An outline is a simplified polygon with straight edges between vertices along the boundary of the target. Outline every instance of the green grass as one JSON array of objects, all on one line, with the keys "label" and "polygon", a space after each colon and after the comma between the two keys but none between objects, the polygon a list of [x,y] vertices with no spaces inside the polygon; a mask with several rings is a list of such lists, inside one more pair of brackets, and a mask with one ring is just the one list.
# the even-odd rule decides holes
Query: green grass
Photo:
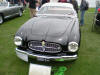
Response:
[{"label": "green grass", "polygon": [[89,8],[88,12],[95,12],[95,8]]},{"label": "green grass", "polygon": [[[72,63],[60,63],[63,65],[67,67],[68,67],[68,69],[65,73],[65,75],[100,75],[100,33],[95,32],[91,32],[93,16],[95,14],[91,14],[87,13],[85,16],[85,25],[81,27],[82,36],[81,40],[81,44],[79,53],[79,57],[78,60]],[[13,42],[14,35],[20,26],[29,19],[29,13],[27,9],[24,13],[25,14],[21,17],[19,17],[12,19],[11,19],[5,22],[4,24],[0,25],[0,75],[28,75],[29,67],[29,63],[27,63],[21,60],[16,56],[15,51],[15,46]],[[52,65],[57,66],[60,65],[56,63]]]},{"label": "green grass", "polygon": [[21,75],[19,74],[23,75],[27,75],[28,71],[28,64],[24,62],[17,58],[17,57],[15,53],[15,44],[14,46],[13,41],[14,35],[20,26],[26,22],[29,18],[28,10],[27,12],[26,10],[22,17],[19,17],[11,19],[5,22],[3,23],[5,24],[0,25],[0,75]]}]

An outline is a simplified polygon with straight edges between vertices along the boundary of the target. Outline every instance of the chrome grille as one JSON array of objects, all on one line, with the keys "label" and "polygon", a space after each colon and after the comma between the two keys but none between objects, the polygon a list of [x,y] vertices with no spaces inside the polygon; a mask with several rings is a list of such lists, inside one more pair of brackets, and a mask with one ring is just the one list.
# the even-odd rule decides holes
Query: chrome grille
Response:
[{"label": "chrome grille", "polygon": [[62,51],[60,50],[62,50],[60,45],[55,43],[46,42],[42,41],[43,42],[37,41],[30,41],[28,44],[29,49],[33,50],[34,51],[44,52],[49,53],[57,53]]}]

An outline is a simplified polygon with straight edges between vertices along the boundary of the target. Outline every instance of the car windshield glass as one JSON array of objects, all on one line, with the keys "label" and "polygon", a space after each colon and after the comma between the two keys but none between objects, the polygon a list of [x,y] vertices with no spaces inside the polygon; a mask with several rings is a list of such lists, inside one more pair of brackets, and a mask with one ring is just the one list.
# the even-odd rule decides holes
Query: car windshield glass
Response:
[{"label": "car windshield glass", "polygon": [[42,7],[38,13],[39,14],[63,14],[61,15],[72,14],[73,16],[73,10],[70,8],[66,7],[54,6],[44,6],[46,7]]},{"label": "car windshield glass", "polygon": [[4,2],[0,2],[0,6],[8,6],[8,4]]}]

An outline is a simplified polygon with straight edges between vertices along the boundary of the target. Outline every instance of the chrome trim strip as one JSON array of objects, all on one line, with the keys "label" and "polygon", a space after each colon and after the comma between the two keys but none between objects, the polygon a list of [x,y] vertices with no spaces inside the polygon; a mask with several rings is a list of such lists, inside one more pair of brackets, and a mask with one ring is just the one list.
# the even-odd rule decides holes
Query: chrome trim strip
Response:
[{"label": "chrome trim strip", "polygon": [[31,54],[25,51],[21,50],[20,51],[17,47],[16,50],[16,51],[22,53],[27,54],[25,55],[31,56],[36,58],[40,58],[53,59],[60,59],[69,60],[73,60],[78,58],[78,56],[77,55],[69,56],[60,56],[62,57],[54,56],[50,57],[46,56],[42,56],[34,54]]},{"label": "chrome trim strip", "polygon": [[[42,41],[31,41],[27,43],[29,44],[28,45],[29,49],[36,51],[43,52],[52,53],[56,53],[61,52],[62,48],[61,47],[59,44],[55,43],[47,42],[43,42],[46,44],[42,45]],[[60,46],[60,49],[57,48],[59,48]],[[36,49],[37,48],[39,49]],[[52,52],[52,50],[53,50],[53,51]]]},{"label": "chrome trim strip", "polygon": [[3,17],[6,19],[17,15],[20,13],[15,13],[15,14]]}]

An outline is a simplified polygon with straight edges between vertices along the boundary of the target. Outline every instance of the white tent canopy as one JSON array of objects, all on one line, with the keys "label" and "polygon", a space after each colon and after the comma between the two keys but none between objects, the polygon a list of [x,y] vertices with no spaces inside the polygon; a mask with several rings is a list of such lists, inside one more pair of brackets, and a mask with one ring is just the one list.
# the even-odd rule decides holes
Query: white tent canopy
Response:
[{"label": "white tent canopy", "polygon": [[[89,3],[89,7],[96,7],[96,2],[97,0],[87,0]],[[52,2],[57,2],[59,0],[49,0]],[[76,0],[78,1],[78,5],[80,5],[81,1],[82,0]],[[1,1],[7,1],[5,0],[0,0]],[[100,0],[98,0],[99,2]]]},{"label": "white tent canopy", "polygon": [[[89,7],[96,7],[96,2],[97,0],[85,0],[89,2]],[[59,0],[50,0],[50,2],[57,2]],[[78,2],[79,7],[80,6],[81,0],[77,0]],[[100,0],[98,0],[99,2]]]}]

